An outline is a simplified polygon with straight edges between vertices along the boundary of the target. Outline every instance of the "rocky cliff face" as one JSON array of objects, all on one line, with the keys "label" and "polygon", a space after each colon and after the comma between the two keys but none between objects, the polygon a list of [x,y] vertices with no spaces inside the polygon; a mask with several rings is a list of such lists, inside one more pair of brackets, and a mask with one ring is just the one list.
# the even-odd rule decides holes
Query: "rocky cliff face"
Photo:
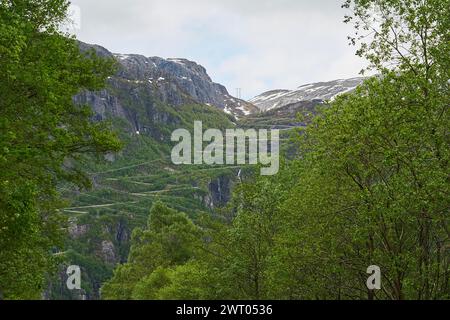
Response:
[{"label": "rocky cliff face", "polygon": [[318,101],[333,100],[336,96],[353,90],[364,81],[365,78],[357,77],[357,78],[334,80],[334,81],[309,84],[301,86],[294,90],[274,90],[263,93],[250,100],[249,102],[255,105],[262,111],[266,111],[284,107],[288,105],[304,101]]},{"label": "rocky cliff face", "polygon": [[229,201],[231,197],[232,179],[228,176],[221,176],[211,181],[208,186],[209,192],[209,200],[210,200],[208,204],[211,209],[222,206],[226,205]]},{"label": "rocky cliff face", "polygon": [[[140,55],[113,54],[103,47],[80,43],[80,47],[83,51],[94,49],[98,55],[105,57],[113,57],[119,62],[119,70],[117,74],[109,79],[109,84],[117,90],[124,89],[129,91],[132,97],[139,98],[137,93],[140,89],[146,92],[145,97],[139,97],[154,102],[158,101],[174,106],[180,106],[185,104],[196,103],[205,104],[216,107],[236,117],[241,117],[259,111],[256,107],[245,101],[232,97],[224,86],[213,82],[205,68],[195,62],[184,59],[165,59],[158,57],[147,57]],[[108,110],[115,116],[126,118],[133,122],[132,116],[117,96],[109,94],[105,91],[98,94],[86,93],[77,98],[82,102],[89,102],[100,117]]]}]

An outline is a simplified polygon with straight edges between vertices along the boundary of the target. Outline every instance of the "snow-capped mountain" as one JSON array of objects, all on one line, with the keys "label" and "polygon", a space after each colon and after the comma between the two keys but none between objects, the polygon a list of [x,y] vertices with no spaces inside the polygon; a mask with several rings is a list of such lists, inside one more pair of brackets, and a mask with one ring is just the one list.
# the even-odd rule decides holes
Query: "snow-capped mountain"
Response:
[{"label": "snow-capped mountain", "polygon": [[114,57],[118,62],[120,67],[118,73],[109,81],[124,84],[131,84],[138,88],[145,89],[151,98],[159,100],[170,105],[177,106],[192,103],[197,103],[204,104],[216,107],[236,117],[240,117],[259,111],[257,107],[243,100],[231,96],[223,85],[213,82],[204,67],[193,61],[181,58],[170,58],[166,59],[159,57],[150,57],[134,54],[115,54],[100,46],[87,44],[79,42],[82,51],[94,49],[98,55],[106,57]]},{"label": "snow-capped mountain", "polygon": [[294,90],[272,90],[261,94],[248,101],[252,104],[256,106],[262,111],[266,111],[279,108],[291,104],[302,101],[327,100],[333,100],[336,96],[353,90],[364,81],[365,78],[361,77],[355,77],[357,78],[335,80],[328,82],[321,82],[309,84],[301,86]]},{"label": "snow-capped mountain", "polygon": [[[113,54],[124,68],[122,76],[137,81],[141,81],[160,88],[167,87],[167,84],[177,87],[182,93],[186,94],[197,102],[217,107],[237,117],[244,116],[259,110],[256,107],[242,100],[231,96],[223,85],[213,82],[204,67],[193,61],[181,58],[170,58],[166,59],[158,57],[146,57],[139,55],[135,55]],[[166,101],[171,104],[179,104],[174,101]],[[164,95],[170,94],[170,92],[166,92]],[[174,95],[179,97],[179,94]]]}]

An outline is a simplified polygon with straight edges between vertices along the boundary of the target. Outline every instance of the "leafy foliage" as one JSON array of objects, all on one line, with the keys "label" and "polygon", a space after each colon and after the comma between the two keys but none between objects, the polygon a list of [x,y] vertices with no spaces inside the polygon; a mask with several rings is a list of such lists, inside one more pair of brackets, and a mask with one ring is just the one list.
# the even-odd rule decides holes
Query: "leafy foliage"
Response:
[{"label": "leafy foliage", "polygon": [[62,222],[55,210],[60,204],[56,186],[59,181],[68,181],[82,187],[89,187],[89,182],[81,172],[79,162],[89,154],[101,154],[119,149],[120,144],[103,123],[95,123],[90,120],[91,112],[90,107],[73,104],[72,97],[82,90],[95,90],[101,88],[107,75],[113,71],[113,62],[96,58],[92,53],[87,55],[80,53],[76,42],[58,30],[59,24],[65,20],[68,2],[63,0],[29,1],[0,1],[0,69],[1,78],[0,89],[0,217],[0,296],[7,298],[38,298],[43,288],[44,273],[49,269],[49,255],[51,246],[57,245],[56,238]]},{"label": "leafy foliage", "polygon": [[[218,216],[195,220],[205,235],[194,242],[203,247],[173,264],[176,254],[167,255],[155,249],[156,244],[134,243],[134,251],[146,259],[146,270],[127,295],[107,294],[103,298],[165,299],[449,299],[449,144],[449,61],[448,50],[449,38],[448,1],[388,0],[354,0],[343,5],[354,12],[346,21],[355,21],[357,36],[353,42],[370,40],[362,45],[358,53],[368,59],[380,75],[369,79],[353,93],[344,95],[319,109],[311,124],[297,136],[299,152],[295,160],[284,163],[281,173],[274,177],[254,177],[236,187],[231,205]],[[131,254],[129,263],[119,268],[111,283],[121,288],[121,279],[128,279],[137,273],[132,269],[141,266]],[[366,269],[371,265],[381,266],[382,288],[378,291],[368,290]],[[362,31],[372,32],[372,38],[360,35]]]}]

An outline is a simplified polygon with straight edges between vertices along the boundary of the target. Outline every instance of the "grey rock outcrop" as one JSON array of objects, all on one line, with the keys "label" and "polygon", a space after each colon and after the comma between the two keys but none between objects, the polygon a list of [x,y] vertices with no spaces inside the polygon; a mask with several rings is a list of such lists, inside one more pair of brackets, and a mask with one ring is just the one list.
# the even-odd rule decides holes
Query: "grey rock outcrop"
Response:
[{"label": "grey rock outcrop", "polygon": [[[99,46],[80,43],[80,49],[84,51],[93,50],[101,57],[115,58],[119,64],[119,70],[115,76],[109,79],[110,86],[114,89],[124,89],[129,91],[131,98],[146,99],[142,104],[152,104],[158,101],[174,106],[179,106],[192,103],[206,104],[221,109],[225,112],[238,117],[244,116],[259,111],[256,107],[246,101],[232,97],[224,86],[213,82],[204,67],[190,60],[179,58],[166,59],[158,57],[149,57],[133,54],[114,54]],[[132,116],[126,111],[127,107],[120,103],[120,99],[106,91],[98,93],[82,93],[75,99],[79,102],[92,105],[97,117],[101,119],[109,115],[118,116],[133,121]],[[144,90],[147,96],[138,93],[139,89]]]}]

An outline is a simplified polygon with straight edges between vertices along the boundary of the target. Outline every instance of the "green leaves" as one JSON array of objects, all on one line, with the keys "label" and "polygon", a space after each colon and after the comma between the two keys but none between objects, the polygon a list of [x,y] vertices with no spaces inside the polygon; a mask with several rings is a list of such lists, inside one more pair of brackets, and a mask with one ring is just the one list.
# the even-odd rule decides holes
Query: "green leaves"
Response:
[{"label": "green leaves", "polygon": [[450,4],[448,0],[429,0],[425,1],[411,0],[388,0],[378,1],[356,0],[346,2],[345,7],[352,10],[352,14],[348,15],[346,21],[348,23],[352,22],[355,28],[356,36],[351,38],[355,45],[357,41],[360,46],[358,54],[364,57],[371,63],[370,67],[381,71],[387,68],[398,68],[398,70],[407,70],[415,73],[415,77],[421,74],[426,77],[431,70],[441,62],[442,54],[435,54],[435,49],[446,45],[444,39],[448,39],[450,22],[448,12],[448,8]]},{"label": "green leaves", "polygon": [[115,270],[113,278],[102,287],[102,298],[107,299],[155,299],[161,296],[158,290],[167,285],[174,285],[171,276],[177,277],[175,271],[187,264],[196,256],[201,245],[202,232],[186,215],[169,208],[160,202],[156,202],[151,208],[146,229],[137,229],[133,231],[132,244],[128,262]]},{"label": "green leaves", "polygon": [[312,274],[304,276],[298,285],[301,289],[298,297],[319,296],[325,298],[338,298],[331,292],[338,292],[352,298],[364,298],[364,283],[359,278],[366,265],[377,264],[382,268],[385,281],[383,291],[377,294],[378,298],[393,299],[430,299],[447,297],[446,286],[448,259],[441,259],[442,243],[448,243],[447,226],[449,222],[448,143],[444,127],[449,128],[449,117],[441,114],[443,106],[448,105],[448,94],[429,96],[437,89],[432,85],[427,87],[428,91],[424,91],[423,80],[412,72],[398,73],[385,72],[381,78],[370,79],[352,94],[340,97],[319,115],[306,131],[302,143],[302,156],[299,169],[301,183],[292,189],[293,193],[285,205],[285,210],[291,213],[289,222],[281,229],[286,231],[281,237],[289,248],[301,244],[306,249],[294,254],[292,250],[280,251],[286,263],[286,270],[292,270],[287,279],[295,277],[295,269],[309,270],[311,263],[326,281],[322,282]]},{"label": "green leaves", "polygon": [[[80,54],[76,41],[57,31],[59,25],[66,16],[68,2],[64,0],[28,0],[24,1],[1,1],[0,6],[0,72],[1,76],[0,87],[0,181],[2,181],[0,193],[0,244],[2,248],[0,255],[0,293],[4,298],[37,297],[42,290],[43,274],[49,269],[45,262],[49,260],[49,249],[58,243],[53,243],[58,228],[54,228],[55,219],[50,216],[59,216],[55,210],[60,203],[55,189],[59,181],[67,180],[81,187],[86,186],[86,178],[76,165],[90,154],[96,155],[118,150],[121,145],[104,125],[91,122],[91,109],[73,104],[73,96],[83,90],[97,90],[105,84],[106,77],[114,71],[113,62],[101,60],[93,55]],[[15,292],[13,287],[8,287],[12,279],[20,281],[19,275],[24,278],[24,287]],[[28,268],[21,266],[26,260],[33,261],[34,252],[40,264]],[[29,281],[25,279],[33,278],[41,280]],[[26,283],[30,284],[27,291]]]}]

